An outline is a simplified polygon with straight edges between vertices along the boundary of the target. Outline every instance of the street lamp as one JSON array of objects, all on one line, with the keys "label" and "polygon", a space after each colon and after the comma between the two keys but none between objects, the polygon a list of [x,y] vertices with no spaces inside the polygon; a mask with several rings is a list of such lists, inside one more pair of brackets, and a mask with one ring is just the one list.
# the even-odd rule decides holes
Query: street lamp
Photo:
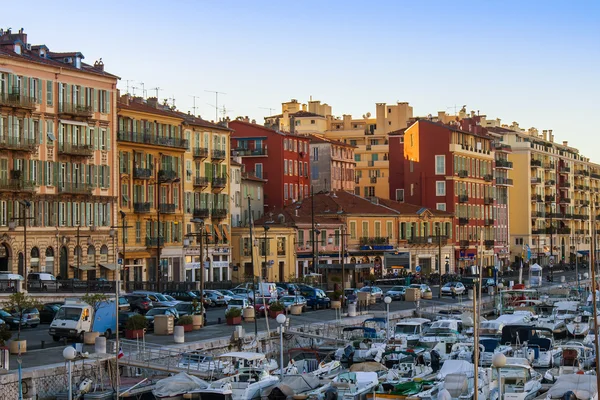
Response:
[{"label": "street lamp", "polygon": [[264,230],[264,241],[263,245],[264,257],[264,267],[262,273],[262,278],[267,280],[268,282],[268,270],[267,261],[267,243],[268,237],[267,239],[267,234],[270,228],[269,226],[265,225],[263,226]]},{"label": "street lamp", "polygon": [[389,335],[389,306],[392,301],[392,299],[390,296],[386,296],[384,299],[384,301],[386,305],[386,339]]},{"label": "street lamp", "polygon": [[[507,361],[506,357],[504,354],[500,353],[495,353],[492,358],[492,364],[495,369],[496,369],[496,373],[498,382],[498,399],[502,399],[502,382],[500,374],[500,369],[506,365]],[[479,345],[476,342],[475,345]]]},{"label": "street lamp", "polygon": [[72,362],[76,357],[76,351],[74,347],[68,345],[63,351],[63,355],[64,359],[68,362],[68,400],[73,400],[72,381]]},{"label": "street lamp", "polygon": [[282,381],[284,376],[283,355],[283,335],[284,325],[287,319],[285,315],[283,314],[279,314],[276,318],[277,323],[281,326],[279,327],[280,335],[280,378]]},{"label": "street lamp", "polygon": [[24,280],[23,282],[24,290],[27,290],[27,225],[28,221],[34,219],[34,217],[30,217],[29,213],[31,202],[27,200],[19,200],[18,203],[24,207],[23,216],[21,217],[13,217],[12,220],[15,221],[23,221],[23,239],[24,243],[23,258],[23,274]]},{"label": "street lamp", "polygon": [[206,323],[204,315],[205,315],[204,302],[204,271],[203,248],[202,244],[204,233],[204,220],[200,218],[193,218],[190,222],[196,223],[199,228],[196,233],[189,233],[185,236],[192,237],[199,237],[199,243],[200,265],[200,300],[201,314],[203,318],[203,325]]}]

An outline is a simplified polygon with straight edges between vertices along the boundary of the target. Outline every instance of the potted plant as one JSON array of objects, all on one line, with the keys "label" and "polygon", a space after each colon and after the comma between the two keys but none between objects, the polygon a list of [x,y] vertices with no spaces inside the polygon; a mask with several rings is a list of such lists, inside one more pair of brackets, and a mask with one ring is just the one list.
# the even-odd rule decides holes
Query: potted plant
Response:
[{"label": "potted plant", "polygon": [[430,288],[427,288],[425,292],[423,294],[423,299],[432,299],[432,292]]},{"label": "potted plant", "polygon": [[126,323],[125,331],[125,335],[127,339],[135,339],[143,337],[148,323],[146,318],[143,315],[137,314],[129,318]]},{"label": "potted plant", "polygon": [[17,318],[18,327],[17,338],[10,341],[9,346],[10,353],[13,354],[26,353],[27,347],[26,339],[21,339],[20,337],[22,321],[24,320],[24,315],[26,314],[27,310],[39,307],[38,302],[33,298],[22,292],[18,292],[10,295],[7,302],[3,303],[3,308],[5,309]]},{"label": "potted plant", "polygon": [[7,343],[10,339],[12,337],[12,333],[9,328],[8,324],[3,324],[0,328],[0,348],[6,348]]},{"label": "potted plant", "polygon": [[192,329],[195,330],[200,330],[204,324],[203,311],[203,309],[200,303],[196,298],[192,302],[192,307],[193,309],[191,317],[193,322],[192,323]]},{"label": "potted plant", "polygon": [[243,319],[247,322],[254,322],[256,315],[255,309],[254,307],[249,305],[243,309]]},{"label": "potted plant", "polygon": [[[90,331],[84,333],[84,344],[95,344],[95,339],[101,334],[94,331],[94,322],[96,314],[101,307],[105,304],[109,304],[109,299],[107,295],[103,293],[98,293],[92,294],[88,293],[82,297],[82,301],[91,306],[93,310],[93,315],[91,316],[91,320]],[[102,334],[108,339],[112,334],[111,329],[107,329],[108,330]]]},{"label": "potted plant", "polygon": [[193,329],[193,321],[192,316],[187,315],[182,317],[177,321],[177,325],[179,326],[183,326],[184,328],[184,332],[191,332]]},{"label": "potted plant", "polygon": [[242,310],[239,308],[235,307],[227,310],[225,314],[227,325],[240,325],[242,321]]},{"label": "potted plant", "polygon": [[285,309],[284,305],[280,302],[279,301],[275,301],[269,305],[269,311],[268,309],[269,317],[275,319],[279,314],[283,314]]},{"label": "potted plant", "polygon": [[334,291],[331,298],[331,308],[336,309],[340,309],[341,307],[341,305],[342,291],[338,289]]}]

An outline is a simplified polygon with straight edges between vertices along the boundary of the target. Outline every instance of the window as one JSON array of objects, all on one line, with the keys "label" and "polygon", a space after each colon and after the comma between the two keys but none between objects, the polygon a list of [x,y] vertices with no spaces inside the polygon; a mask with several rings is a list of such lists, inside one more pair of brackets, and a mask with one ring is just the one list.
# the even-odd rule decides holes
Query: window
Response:
[{"label": "window", "polygon": [[446,182],[444,181],[436,181],[436,196],[445,196],[446,194]]},{"label": "window", "polygon": [[357,235],[356,230],[356,221],[350,221],[350,238],[352,239],[356,239]]},{"label": "window", "polygon": [[52,106],[53,104],[53,82],[49,80],[48,82],[47,80],[47,85],[46,92],[47,96],[46,98],[46,102],[48,106]]},{"label": "window", "polygon": [[362,223],[362,227],[361,236],[364,237],[369,237],[369,225],[368,221],[363,221]]},{"label": "window", "polygon": [[262,163],[259,163],[255,164],[255,173],[257,177],[262,179],[263,177],[263,165]]},{"label": "window", "polygon": [[445,175],[445,155],[436,155],[435,158],[435,165],[436,175]]},{"label": "window", "polygon": [[284,200],[288,200],[288,184],[284,184]]},{"label": "window", "polygon": [[315,124],[316,123],[315,120],[311,120],[311,124]]},{"label": "window", "polygon": [[446,203],[436,203],[436,209],[442,211],[446,211]]},{"label": "window", "polygon": [[374,236],[377,237],[382,237],[381,230],[381,222],[377,221],[374,224]]},{"label": "window", "polygon": [[410,171],[411,173],[414,172],[414,164],[413,160],[410,160],[409,165]]},{"label": "window", "polygon": [[136,243],[141,243],[141,221],[136,221],[135,230],[135,237]]},{"label": "window", "polygon": [[396,195],[396,196],[395,200],[399,202],[404,202],[404,189],[396,189],[395,193]]},{"label": "window", "polygon": [[387,237],[390,239],[394,238],[393,237],[393,222],[391,221],[387,221],[386,224],[386,229]]},{"label": "window", "polygon": [[319,148],[315,147],[313,149],[313,161],[318,161],[318,149]]},{"label": "window", "polygon": [[278,237],[277,240],[277,255],[280,256],[285,256],[286,254],[286,238],[284,237]]}]

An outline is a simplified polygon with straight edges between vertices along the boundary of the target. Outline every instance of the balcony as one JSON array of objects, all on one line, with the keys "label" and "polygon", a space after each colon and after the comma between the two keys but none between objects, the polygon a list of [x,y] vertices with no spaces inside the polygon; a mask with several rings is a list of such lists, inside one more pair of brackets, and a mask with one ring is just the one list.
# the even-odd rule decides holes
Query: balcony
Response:
[{"label": "balcony", "polygon": [[146,237],[145,242],[146,247],[160,247],[164,246],[164,238],[148,237]]},{"label": "balcony", "polygon": [[492,205],[494,201],[493,197],[484,197],[484,205]]},{"label": "balcony", "polygon": [[65,102],[59,103],[58,112],[59,115],[65,115],[77,117],[83,117],[88,118],[92,117],[93,113],[92,107],[88,106],[70,103]]},{"label": "balcony", "polygon": [[489,218],[484,220],[484,225],[487,226],[493,226],[495,222],[495,220],[493,219],[489,219]]},{"label": "balcony", "polygon": [[540,203],[543,202],[542,197],[541,195],[532,195],[531,198],[532,202],[536,202]]},{"label": "balcony", "polygon": [[134,203],[134,213],[148,213],[150,212],[151,204],[148,202],[136,202],[138,203]]},{"label": "balcony", "polygon": [[467,203],[469,199],[468,195],[462,194],[463,195],[458,195],[458,199],[459,203]]},{"label": "balcony", "polygon": [[511,152],[512,150],[512,149],[510,145],[498,142],[494,142],[493,144],[494,146],[494,150],[497,152]]},{"label": "balcony", "polygon": [[150,179],[152,176],[152,170],[147,168],[134,168],[133,173],[134,179]]},{"label": "balcony", "polygon": [[[0,106],[18,108],[30,110],[34,110],[36,107],[36,103],[35,99],[29,96],[21,95],[20,93],[0,93]],[[20,91],[18,87],[14,87],[13,90],[15,92],[19,92]]]},{"label": "balcony", "polygon": [[538,229],[532,228],[532,234],[535,235],[542,235],[546,233],[546,229],[544,228],[540,228]]},{"label": "balcony", "polygon": [[583,191],[584,189],[583,185],[574,185],[574,190],[577,191]]},{"label": "balcony", "polygon": [[370,183],[372,184],[376,184],[377,182],[377,177],[370,177]]},{"label": "balcony", "polygon": [[542,167],[542,162],[543,161],[539,160],[532,159],[530,163],[531,167]]},{"label": "balcony", "polygon": [[532,214],[532,218],[543,218],[545,217],[545,213],[541,211],[533,211]]},{"label": "balcony", "polygon": [[548,218],[553,219],[565,219],[565,215],[561,213],[556,213],[548,212],[547,215]]},{"label": "balcony", "polygon": [[469,222],[469,218],[465,217],[460,217],[458,223],[459,221],[459,225],[467,225]]},{"label": "balcony", "polygon": [[484,240],[484,246],[487,248],[491,248],[495,246],[495,240],[491,240],[487,239],[489,240]]},{"label": "balcony", "polygon": [[361,246],[382,245],[388,245],[389,243],[389,238],[385,237],[360,237],[360,244]]},{"label": "balcony", "polygon": [[550,170],[555,169],[555,164],[553,163],[544,163],[544,169]]},{"label": "balcony", "polygon": [[544,200],[547,202],[554,202],[556,198],[555,195],[545,195]]},{"label": "balcony", "polygon": [[564,204],[570,204],[570,198],[566,197],[564,197],[560,199],[559,203]]},{"label": "balcony", "polygon": [[600,179],[600,174],[594,173],[592,173],[590,174],[591,178],[596,179]]},{"label": "balcony", "polygon": [[223,219],[227,217],[227,209],[215,208],[213,208],[211,212],[211,217],[215,219]]},{"label": "balcony", "polygon": [[193,211],[193,218],[201,218],[206,219],[204,218],[209,218],[210,215],[209,210],[208,208],[194,208]]},{"label": "balcony", "polygon": [[[14,136],[9,136],[7,134],[0,136],[0,150],[5,150],[22,151],[31,152],[36,150],[38,144],[36,143],[35,139],[27,139],[22,137]],[[8,126],[4,129],[7,131]]]},{"label": "balcony", "polygon": [[483,176],[485,177],[483,177],[486,182],[492,182],[493,178],[493,175],[489,174],[485,175]]},{"label": "balcony", "polygon": [[497,177],[496,180],[496,185],[499,186],[512,186],[513,184],[513,179],[505,178],[501,177]]},{"label": "balcony", "polygon": [[249,149],[243,148],[239,148],[235,150],[234,150],[237,154],[238,156],[245,157],[255,157],[266,156],[268,155],[267,148]]},{"label": "balcony", "polygon": [[568,227],[561,227],[563,228],[558,228],[557,231],[558,234],[569,234],[571,233],[571,229]]},{"label": "balcony", "polygon": [[207,187],[209,182],[207,177],[195,177],[193,181],[193,186],[196,188]]},{"label": "balcony", "polygon": [[6,178],[4,179],[0,179],[0,191],[5,192],[35,192],[37,185],[35,181],[28,181],[24,179],[20,178],[16,178],[10,179]]},{"label": "balcony", "polygon": [[170,170],[159,170],[158,173],[158,178],[159,182],[167,182],[172,181],[178,178],[178,175],[176,171]]},{"label": "balcony", "polygon": [[176,209],[176,205],[175,204],[167,203],[165,204],[160,204],[160,213],[165,214],[175,213]]},{"label": "balcony", "polygon": [[512,169],[513,167],[513,163],[509,161],[501,159],[497,159],[495,163],[496,168],[507,169]]},{"label": "balcony", "polygon": [[193,149],[193,158],[198,159],[204,159],[208,157],[208,154],[209,152],[207,148],[198,147]]},{"label": "balcony", "polygon": [[63,143],[61,144],[59,143],[58,153],[62,155],[78,156],[85,157],[89,157],[93,156],[94,150],[92,145],[79,144]]},{"label": "balcony", "polygon": [[571,170],[570,167],[568,167],[562,166],[564,167],[559,167],[559,171],[558,169],[559,174],[569,174]]},{"label": "balcony", "polygon": [[545,186],[555,186],[556,184],[557,183],[553,180],[549,180],[545,182]]},{"label": "balcony", "polygon": [[226,152],[223,150],[213,150],[212,153],[211,158],[213,162],[220,162],[226,159]]},{"label": "balcony", "polygon": [[188,140],[179,138],[169,137],[164,137],[149,133],[131,132],[126,132],[122,131],[117,134],[117,141],[129,142],[166,147],[179,148],[183,149],[187,149],[189,144]]},{"label": "balcony", "polygon": [[459,170],[458,173],[459,178],[467,178],[468,176],[468,171],[466,170]]},{"label": "balcony", "polygon": [[539,177],[532,177],[531,180],[531,184],[534,185],[540,184],[542,183],[542,179]]},{"label": "balcony", "polygon": [[86,195],[91,195],[92,189],[93,189],[91,185],[82,183],[58,182],[58,192],[62,194]]},{"label": "balcony", "polygon": [[468,240],[460,240],[459,242],[459,246],[462,247],[469,247],[470,245],[470,241]]},{"label": "balcony", "polygon": [[438,245],[444,246],[448,243],[448,236],[417,236],[410,238],[407,240],[409,244],[418,245],[433,245],[440,246]]},{"label": "balcony", "polygon": [[217,188],[221,189],[226,187],[227,181],[227,179],[222,177],[217,177],[219,178],[213,178],[211,183],[212,187],[213,188]]},{"label": "balcony", "polygon": [[559,188],[564,189],[568,189],[572,186],[571,185],[570,183],[565,181],[561,181],[560,183],[559,181]]}]

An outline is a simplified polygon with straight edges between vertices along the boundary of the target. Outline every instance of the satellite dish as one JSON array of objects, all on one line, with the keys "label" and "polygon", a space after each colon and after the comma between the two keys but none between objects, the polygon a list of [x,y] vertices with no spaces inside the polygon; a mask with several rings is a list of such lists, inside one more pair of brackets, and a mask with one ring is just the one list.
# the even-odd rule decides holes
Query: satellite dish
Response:
[{"label": "satellite dish", "polygon": [[369,112],[367,112],[366,115],[367,118],[370,118],[371,117],[371,113]]}]

